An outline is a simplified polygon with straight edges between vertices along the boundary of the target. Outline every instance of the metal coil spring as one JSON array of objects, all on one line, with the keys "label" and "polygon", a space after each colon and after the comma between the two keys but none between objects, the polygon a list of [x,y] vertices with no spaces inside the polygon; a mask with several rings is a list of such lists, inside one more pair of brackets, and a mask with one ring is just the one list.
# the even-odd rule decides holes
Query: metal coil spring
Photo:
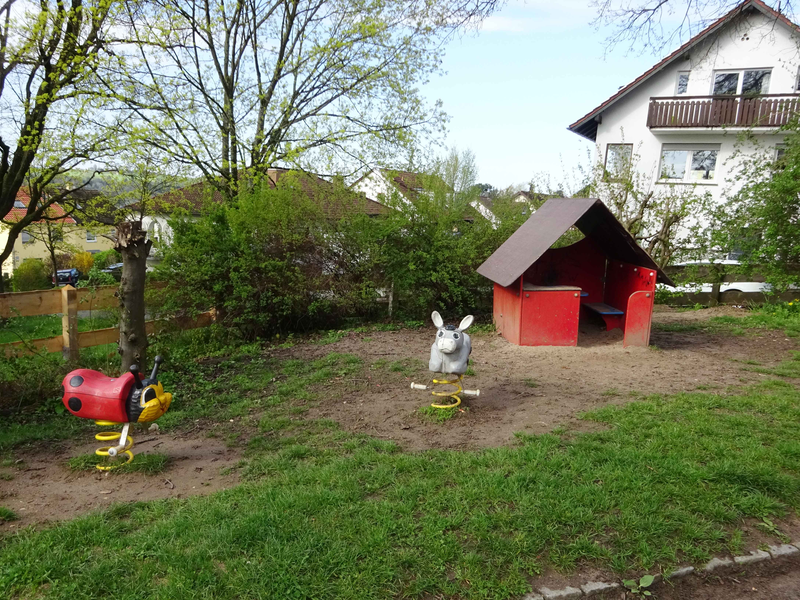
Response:
[{"label": "metal coil spring", "polygon": [[[119,440],[124,437],[125,441],[124,445],[110,446],[106,446],[99,448],[95,451],[95,455],[114,458],[123,455],[127,455],[127,461],[104,465],[99,464],[95,465],[97,469],[107,471],[120,467],[131,462],[134,456],[130,449],[134,446],[133,438],[128,434],[130,424],[125,422],[122,432],[112,431],[105,431],[97,433],[95,437],[98,441],[107,442]],[[103,427],[120,425],[120,423],[103,420],[96,420],[96,424]]]}]

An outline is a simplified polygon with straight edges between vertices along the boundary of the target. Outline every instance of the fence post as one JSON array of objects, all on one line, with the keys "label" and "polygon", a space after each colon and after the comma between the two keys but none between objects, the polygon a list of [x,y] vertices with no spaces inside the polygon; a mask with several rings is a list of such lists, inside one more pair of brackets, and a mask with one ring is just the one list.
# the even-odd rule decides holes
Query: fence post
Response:
[{"label": "fence post", "polygon": [[70,285],[66,285],[61,289],[62,299],[62,335],[63,337],[62,348],[63,355],[66,360],[76,362],[79,358],[78,331],[78,311],[77,290]]}]

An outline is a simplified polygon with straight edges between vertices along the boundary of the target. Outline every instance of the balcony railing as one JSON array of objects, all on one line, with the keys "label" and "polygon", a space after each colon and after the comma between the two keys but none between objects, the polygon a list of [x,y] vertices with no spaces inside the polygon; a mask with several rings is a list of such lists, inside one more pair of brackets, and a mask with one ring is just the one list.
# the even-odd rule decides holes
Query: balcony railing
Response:
[{"label": "balcony railing", "polygon": [[648,128],[720,127],[724,126],[739,127],[780,127],[788,123],[800,110],[800,95],[762,95],[758,96],[699,96],[655,97],[651,98],[647,121]]}]

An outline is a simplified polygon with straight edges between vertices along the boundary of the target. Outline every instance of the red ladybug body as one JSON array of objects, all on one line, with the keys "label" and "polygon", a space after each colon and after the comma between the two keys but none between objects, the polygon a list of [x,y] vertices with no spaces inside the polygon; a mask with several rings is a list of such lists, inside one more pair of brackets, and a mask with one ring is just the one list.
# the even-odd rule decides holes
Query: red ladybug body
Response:
[{"label": "red ladybug body", "polygon": [[[115,378],[108,377],[99,372],[88,369],[78,369],[68,373],[63,382],[64,391],[63,402],[65,406],[73,415],[83,418],[124,423],[129,421],[129,417],[126,411],[126,406],[131,390],[134,385],[134,374],[129,372]],[[137,373],[139,380],[143,379],[141,374]]]}]

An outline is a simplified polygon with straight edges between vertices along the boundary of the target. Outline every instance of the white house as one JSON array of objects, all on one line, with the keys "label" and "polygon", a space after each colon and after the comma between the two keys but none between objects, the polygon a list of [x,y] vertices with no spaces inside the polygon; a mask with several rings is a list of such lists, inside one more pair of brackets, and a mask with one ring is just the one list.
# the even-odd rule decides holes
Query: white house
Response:
[{"label": "white house", "polygon": [[[738,183],[736,176],[738,158],[732,158],[742,131],[752,129],[761,147],[771,149],[778,155],[783,136],[778,130],[800,107],[800,27],[759,0],[746,0],[573,124],[568,129],[595,143],[609,174],[636,154],[638,172],[647,175],[655,188],[663,184],[696,184],[698,191],[708,192],[718,202],[726,190],[736,191]],[[738,145],[745,155],[756,147]]]},{"label": "white house", "polygon": [[[386,206],[390,206],[393,194],[402,202],[412,205],[420,195],[429,193],[424,188],[423,175],[413,172],[383,168],[371,170],[351,185],[352,189],[365,195],[367,199]],[[498,220],[487,205],[479,200],[475,200],[469,203],[476,212],[486,219],[496,228]],[[464,220],[472,220],[472,215],[466,215]]]}]

